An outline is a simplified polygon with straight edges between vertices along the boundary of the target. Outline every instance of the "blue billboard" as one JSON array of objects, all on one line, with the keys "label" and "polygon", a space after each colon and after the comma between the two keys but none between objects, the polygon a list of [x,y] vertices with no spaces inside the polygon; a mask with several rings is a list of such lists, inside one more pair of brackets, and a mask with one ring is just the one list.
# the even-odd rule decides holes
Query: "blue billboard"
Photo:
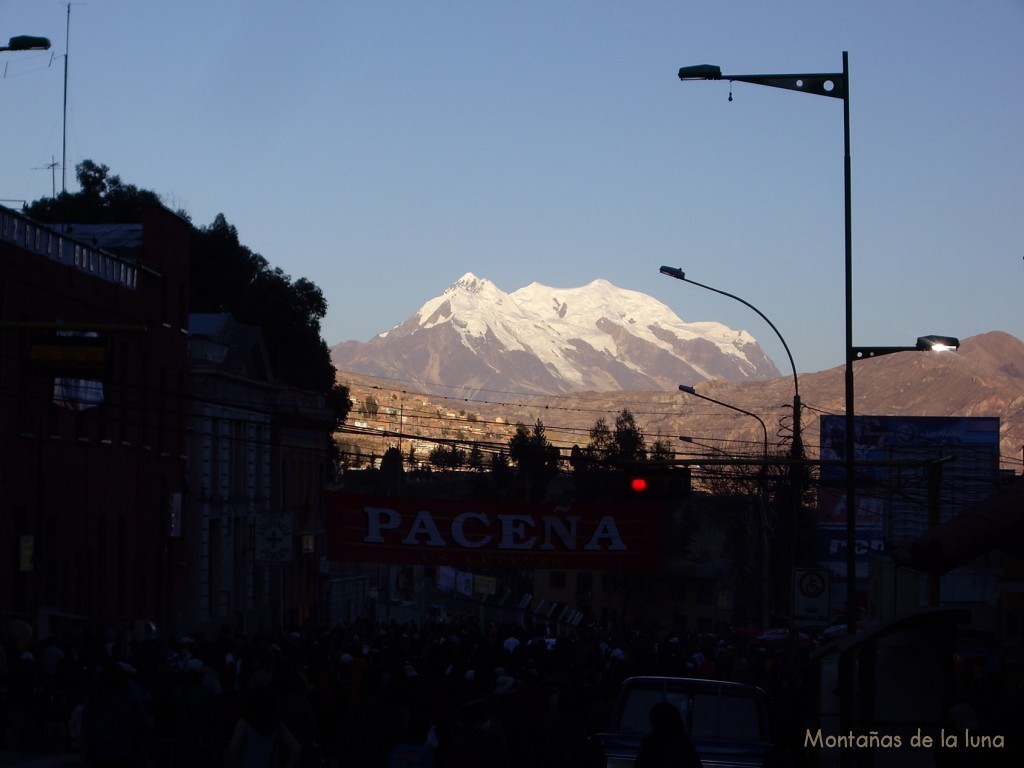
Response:
[{"label": "blue billboard", "polygon": [[[991,494],[997,486],[999,459],[999,418],[993,417],[857,416],[854,421],[855,506],[857,578],[866,578],[872,552],[884,551],[893,544],[912,541],[924,536],[933,524],[948,520]],[[827,415],[820,418],[821,482],[818,498],[818,562],[840,575],[846,576],[847,548],[845,416]]]}]

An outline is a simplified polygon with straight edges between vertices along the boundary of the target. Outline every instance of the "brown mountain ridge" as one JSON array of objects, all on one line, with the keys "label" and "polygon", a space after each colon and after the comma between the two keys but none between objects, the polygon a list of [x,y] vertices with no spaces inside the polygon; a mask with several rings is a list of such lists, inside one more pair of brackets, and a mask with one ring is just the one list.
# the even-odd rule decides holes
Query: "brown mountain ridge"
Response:
[{"label": "brown mountain ridge", "polygon": [[[735,455],[760,455],[764,433],[756,419],[676,390],[656,391],[583,392],[538,397],[497,389],[474,391],[471,398],[452,386],[449,395],[423,394],[424,387],[410,380],[383,379],[339,371],[338,380],[349,387],[354,407],[343,432],[337,436],[344,452],[358,463],[378,458],[393,444],[422,463],[438,441],[477,442],[486,447],[504,448],[518,421],[531,427],[540,419],[551,442],[564,449],[588,443],[588,432],[600,417],[613,427],[616,414],[628,408],[645,435],[649,447],[658,439],[678,453],[701,453],[711,449]],[[857,361],[853,370],[856,415],[957,416],[1000,417],[1001,468],[1021,473],[1024,441],[1024,342],[1005,332],[993,331],[965,339],[956,352],[930,353],[907,352]],[[783,452],[792,435],[793,376],[784,376],[765,381],[729,382],[715,380],[696,383],[696,392],[760,416],[767,428],[770,452]],[[820,372],[798,374],[802,411],[802,432],[808,457],[818,456],[820,415],[845,412],[844,365]]]}]

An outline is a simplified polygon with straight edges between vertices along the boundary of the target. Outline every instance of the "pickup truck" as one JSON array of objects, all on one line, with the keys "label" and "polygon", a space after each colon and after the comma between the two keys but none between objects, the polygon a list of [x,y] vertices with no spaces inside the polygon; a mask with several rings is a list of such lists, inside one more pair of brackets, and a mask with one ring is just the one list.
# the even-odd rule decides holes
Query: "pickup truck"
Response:
[{"label": "pickup truck", "polygon": [[765,696],[759,688],[739,683],[704,679],[652,676],[636,676],[623,681],[610,717],[608,732],[597,734],[592,741],[595,764],[609,768],[632,768],[642,739],[650,730],[649,713],[654,704],[667,700],[679,709],[690,737],[705,768],[767,768],[774,765],[776,751],[769,734],[769,720]]}]

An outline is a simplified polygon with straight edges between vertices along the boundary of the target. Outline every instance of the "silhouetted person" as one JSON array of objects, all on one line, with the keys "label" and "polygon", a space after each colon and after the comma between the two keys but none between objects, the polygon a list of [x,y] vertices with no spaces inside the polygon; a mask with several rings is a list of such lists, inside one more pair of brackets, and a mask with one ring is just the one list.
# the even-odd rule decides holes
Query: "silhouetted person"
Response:
[{"label": "silhouetted person", "polygon": [[261,670],[256,672],[250,680],[243,705],[242,716],[237,722],[226,756],[226,765],[230,768],[266,768],[272,766],[285,765],[289,768],[297,766],[301,753],[301,746],[282,721],[278,709],[278,703],[270,686],[270,676]]},{"label": "silhouetted person", "polygon": [[124,664],[109,659],[97,679],[92,692],[84,702],[82,714],[82,733],[84,741],[84,751],[87,763],[98,768],[133,768],[141,764],[143,745],[153,725],[153,720],[144,703],[142,691],[131,679],[129,671]]},{"label": "silhouetted person", "polygon": [[659,702],[652,707],[649,716],[652,728],[649,734],[642,739],[635,764],[635,768],[702,768],[702,763],[686,732],[679,710],[672,704],[665,702]]}]

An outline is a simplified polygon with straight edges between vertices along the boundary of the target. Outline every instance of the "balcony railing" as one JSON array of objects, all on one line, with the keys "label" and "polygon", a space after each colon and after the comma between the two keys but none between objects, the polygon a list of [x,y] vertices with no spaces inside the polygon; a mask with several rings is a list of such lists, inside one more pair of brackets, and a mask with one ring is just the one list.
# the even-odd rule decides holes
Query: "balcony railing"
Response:
[{"label": "balcony railing", "polygon": [[0,206],[0,240],[12,243],[21,248],[53,261],[109,282],[115,283],[131,290],[137,290],[138,266],[133,262],[98,248],[92,247],[61,233],[52,227],[39,224],[13,210]]}]

